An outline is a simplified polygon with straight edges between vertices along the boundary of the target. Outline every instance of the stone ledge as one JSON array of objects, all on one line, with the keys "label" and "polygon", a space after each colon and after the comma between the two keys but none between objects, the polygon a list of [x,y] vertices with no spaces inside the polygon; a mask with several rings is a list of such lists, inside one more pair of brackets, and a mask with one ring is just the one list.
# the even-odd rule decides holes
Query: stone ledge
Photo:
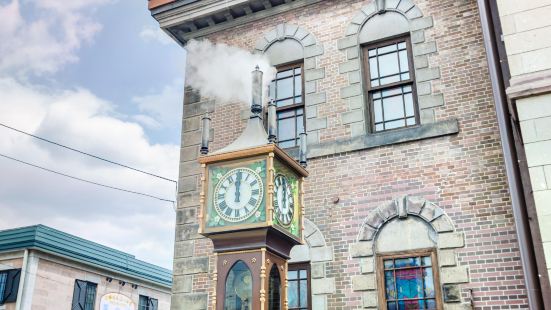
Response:
[{"label": "stone ledge", "polygon": [[457,119],[451,119],[449,120],[441,121],[398,130],[372,134],[369,134],[348,139],[311,145],[309,147],[308,158],[314,158],[341,153],[356,151],[394,144],[403,143],[437,137],[459,133],[459,127]]},{"label": "stone ledge", "polygon": [[208,307],[208,293],[194,293],[192,294],[173,294],[171,304],[172,309],[200,310],[206,310]]}]

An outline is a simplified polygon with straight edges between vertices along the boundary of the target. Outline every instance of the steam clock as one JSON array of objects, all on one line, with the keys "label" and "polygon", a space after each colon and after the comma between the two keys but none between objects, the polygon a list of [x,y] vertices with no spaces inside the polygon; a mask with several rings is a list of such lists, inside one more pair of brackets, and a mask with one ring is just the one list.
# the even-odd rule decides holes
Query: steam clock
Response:
[{"label": "steam clock", "polygon": [[203,155],[199,159],[203,170],[201,196],[200,233],[212,240],[216,257],[214,307],[218,310],[258,310],[287,309],[286,287],[287,281],[287,262],[291,248],[295,245],[303,243],[303,181],[308,174],[305,168],[305,138],[302,134],[300,163],[275,144],[275,107],[270,104],[268,116],[268,134],[264,128],[262,120],[262,72],[257,69],[253,73],[253,92],[250,118],[244,131],[234,142],[222,149],[208,154],[209,116],[203,117],[203,138],[201,151]]}]

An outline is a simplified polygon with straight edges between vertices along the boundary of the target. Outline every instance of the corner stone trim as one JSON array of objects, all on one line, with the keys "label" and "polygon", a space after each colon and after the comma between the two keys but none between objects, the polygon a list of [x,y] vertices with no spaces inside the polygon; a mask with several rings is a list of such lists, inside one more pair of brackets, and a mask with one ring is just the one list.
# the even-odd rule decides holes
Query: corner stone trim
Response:
[{"label": "corner stone trim", "polygon": [[435,122],[435,108],[444,105],[444,99],[441,93],[435,94],[432,89],[431,81],[440,78],[440,71],[438,67],[429,67],[429,56],[437,51],[437,46],[435,41],[426,42],[425,30],[433,27],[433,17],[423,17],[422,11],[410,0],[374,0],[361,9],[351,20],[345,32],[345,36],[338,41],[337,48],[346,54],[346,61],[339,65],[339,73],[348,75],[348,85],[341,88],[341,98],[348,101],[348,111],[342,113],[341,123],[351,125],[351,137],[364,135],[368,133],[367,127],[369,126],[364,109],[364,97],[361,90],[362,86],[360,56],[359,35],[362,29],[371,18],[385,12],[393,12],[401,14],[409,21],[409,30],[411,39],[417,90],[420,122],[426,124]]},{"label": "corner stone trim", "polygon": [[[470,283],[468,267],[458,264],[456,249],[465,247],[465,237],[464,233],[456,231],[454,224],[441,208],[421,197],[405,196],[385,203],[371,211],[364,220],[361,226],[355,243],[350,244],[349,254],[351,258],[359,259],[361,274],[353,276],[351,280],[353,291],[362,292],[362,304],[365,309],[376,309],[378,304],[376,290],[381,288],[377,288],[376,271],[376,256],[374,245],[379,233],[386,223],[399,218],[403,219],[412,216],[418,217],[427,223],[437,233],[437,243],[438,259],[440,274],[440,285],[457,286],[461,283]],[[468,303],[448,303],[444,301],[444,309],[471,309]]]},{"label": "corner stone trim", "polygon": [[318,90],[317,81],[325,78],[325,68],[318,68],[319,56],[324,55],[324,46],[318,43],[314,35],[304,28],[300,26],[282,23],[264,34],[256,41],[254,53],[265,53],[272,44],[288,39],[294,40],[300,43],[303,47],[304,67],[304,84],[305,100],[306,128],[308,135],[308,144],[315,144],[319,143],[319,130],[327,128],[327,117],[320,117],[317,112],[317,105],[326,103],[326,92]]},{"label": "corner stone trim", "polygon": [[310,262],[311,266],[311,283],[312,305],[312,309],[327,310],[327,297],[336,292],[336,288],[335,279],[326,277],[326,268],[327,262],[334,261],[333,248],[327,245],[323,235],[316,225],[306,218],[304,220],[304,235],[306,244],[294,246],[291,251],[289,263],[306,262]]}]

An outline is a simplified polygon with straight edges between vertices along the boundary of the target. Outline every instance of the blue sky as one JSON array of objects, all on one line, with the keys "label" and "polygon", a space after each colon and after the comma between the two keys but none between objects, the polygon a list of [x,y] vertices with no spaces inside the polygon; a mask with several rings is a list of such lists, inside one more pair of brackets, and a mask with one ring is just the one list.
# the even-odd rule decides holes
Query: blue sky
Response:
[{"label": "blue sky", "polygon": [[[8,125],[95,154],[173,179],[178,177],[178,166],[185,58],[185,50],[162,33],[147,9],[147,1],[123,0],[0,0],[0,80],[0,123]],[[174,233],[174,207],[169,203],[97,187],[58,176],[5,159],[0,157],[0,229],[41,223],[134,254],[140,259],[171,268]],[[65,173],[93,181],[172,199],[175,194],[174,184],[84,157],[0,127],[0,153]]]}]

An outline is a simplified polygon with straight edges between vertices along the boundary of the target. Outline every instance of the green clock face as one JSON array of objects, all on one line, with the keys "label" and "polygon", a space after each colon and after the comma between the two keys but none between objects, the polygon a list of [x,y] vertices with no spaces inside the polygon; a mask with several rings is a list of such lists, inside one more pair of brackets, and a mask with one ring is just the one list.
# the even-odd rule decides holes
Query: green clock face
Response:
[{"label": "green clock face", "polygon": [[294,215],[294,208],[295,210],[293,192],[289,181],[287,177],[279,173],[274,180],[274,187],[275,191],[274,200],[274,204],[276,216],[279,222],[284,226],[289,226],[292,222]]},{"label": "green clock face", "polygon": [[213,200],[215,210],[219,217],[229,222],[240,222],[252,216],[259,207],[262,201],[264,195],[262,178],[254,170],[247,168],[236,168],[228,172],[223,176],[215,187]]}]

